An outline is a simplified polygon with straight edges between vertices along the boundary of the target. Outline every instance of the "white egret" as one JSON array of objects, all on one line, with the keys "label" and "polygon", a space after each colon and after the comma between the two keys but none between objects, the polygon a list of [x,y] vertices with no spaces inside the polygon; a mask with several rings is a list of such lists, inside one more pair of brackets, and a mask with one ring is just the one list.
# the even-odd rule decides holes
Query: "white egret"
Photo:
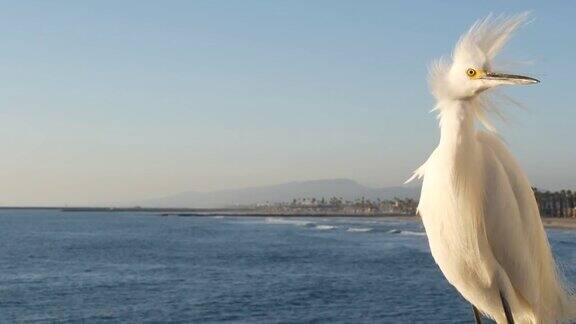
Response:
[{"label": "white egret", "polygon": [[[427,234],[432,255],[447,280],[472,304],[477,322],[482,323],[478,311],[501,323],[565,323],[576,316],[576,298],[567,291],[557,270],[529,180],[487,119],[486,113],[497,108],[489,100],[489,89],[502,85],[531,84],[540,82],[530,77],[499,73],[493,70],[493,60],[514,32],[527,19],[527,13],[510,17],[490,17],[476,22],[457,44],[450,60],[439,59],[430,69],[429,82],[433,94],[437,101],[435,109],[439,114],[440,138],[438,146],[410,180],[423,177],[422,191],[418,208]],[[476,130],[475,119],[485,126],[486,131]]]}]

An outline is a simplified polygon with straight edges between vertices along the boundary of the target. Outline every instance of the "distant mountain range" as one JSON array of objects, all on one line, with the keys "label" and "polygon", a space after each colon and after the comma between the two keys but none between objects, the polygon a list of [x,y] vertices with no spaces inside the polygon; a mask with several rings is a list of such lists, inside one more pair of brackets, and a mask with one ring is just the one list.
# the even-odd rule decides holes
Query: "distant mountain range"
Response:
[{"label": "distant mountain range", "polygon": [[228,207],[269,202],[287,202],[297,198],[320,198],[341,197],[346,200],[352,200],[363,197],[373,200],[379,199],[408,198],[418,198],[420,191],[420,187],[399,186],[378,188],[367,187],[349,179],[330,179],[328,180],[321,180],[290,182],[276,185],[255,187],[207,192],[188,191],[156,199],[151,199],[136,203],[141,207],[180,207],[201,208]]}]

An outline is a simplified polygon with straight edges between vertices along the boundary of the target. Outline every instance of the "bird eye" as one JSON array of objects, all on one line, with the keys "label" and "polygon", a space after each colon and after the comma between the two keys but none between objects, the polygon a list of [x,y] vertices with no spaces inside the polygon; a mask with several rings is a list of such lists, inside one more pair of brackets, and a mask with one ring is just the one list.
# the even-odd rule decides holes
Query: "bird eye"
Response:
[{"label": "bird eye", "polygon": [[475,76],[477,72],[476,71],[476,70],[471,68],[467,70],[466,73],[469,77],[471,77]]}]

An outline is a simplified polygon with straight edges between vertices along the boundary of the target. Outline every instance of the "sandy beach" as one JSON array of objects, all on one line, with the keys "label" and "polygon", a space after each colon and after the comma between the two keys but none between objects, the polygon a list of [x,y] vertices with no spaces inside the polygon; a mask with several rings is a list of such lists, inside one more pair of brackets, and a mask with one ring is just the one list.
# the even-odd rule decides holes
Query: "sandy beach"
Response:
[{"label": "sandy beach", "polygon": [[[545,217],[541,219],[543,223],[546,228],[567,229],[571,229],[576,230],[576,218],[567,218],[549,217]],[[403,219],[407,219],[416,220],[420,217],[416,216],[409,216],[411,217],[406,217]]]},{"label": "sandy beach", "polygon": [[548,228],[552,228],[571,229],[576,229],[576,218],[554,218],[550,217],[552,218],[542,218],[544,226]]},{"label": "sandy beach", "polygon": [[[567,229],[572,229],[576,230],[576,218],[569,218],[549,217],[545,217],[541,219],[543,223],[546,228]],[[407,219],[415,221],[419,221],[419,216],[406,216],[401,219]],[[397,217],[392,217],[395,218]]]}]

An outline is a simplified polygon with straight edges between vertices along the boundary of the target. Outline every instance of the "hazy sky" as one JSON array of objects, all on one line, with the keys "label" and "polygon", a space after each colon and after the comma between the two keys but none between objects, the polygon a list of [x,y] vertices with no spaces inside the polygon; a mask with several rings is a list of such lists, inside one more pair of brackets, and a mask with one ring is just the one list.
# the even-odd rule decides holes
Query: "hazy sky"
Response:
[{"label": "hazy sky", "polygon": [[487,1],[241,1],[20,1],[3,4],[0,13],[0,152],[0,204],[79,204],[137,200],[189,190],[208,190],[270,184],[286,181],[326,178],[350,178],[372,186],[399,185],[430,154],[438,139],[437,126],[425,80],[427,65],[433,58],[449,53],[454,43],[473,21],[491,12],[515,13],[531,9],[535,20],[520,31],[502,56],[503,60],[532,61],[531,65],[513,66],[512,71],[529,74],[543,80],[538,86],[508,89],[504,92],[525,104],[527,111],[512,107],[507,108],[509,122],[499,128],[536,186],[549,189],[576,188],[576,106],[574,98],[576,82],[576,46],[574,40],[576,6],[575,2]]}]

